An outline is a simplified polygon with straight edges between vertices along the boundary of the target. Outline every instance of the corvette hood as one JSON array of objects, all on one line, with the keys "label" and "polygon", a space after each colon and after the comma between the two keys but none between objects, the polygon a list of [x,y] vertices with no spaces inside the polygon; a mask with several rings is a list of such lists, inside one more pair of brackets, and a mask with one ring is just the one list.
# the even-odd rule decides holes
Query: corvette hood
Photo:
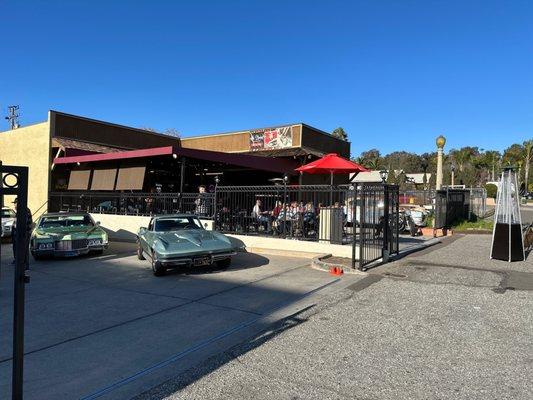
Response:
[{"label": "corvette hood", "polygon": [[217,251],[226,250],[230,251],[232,247],[231,243],[228,238],[221,234],[216,232],[208,231],[201,229],[190,229],[171,232],[159,233],[157,235],[157,240],[161,243],[163,252],[168,253],[174,253],[178,254],[183,253],[193,253],[207,251]]}]

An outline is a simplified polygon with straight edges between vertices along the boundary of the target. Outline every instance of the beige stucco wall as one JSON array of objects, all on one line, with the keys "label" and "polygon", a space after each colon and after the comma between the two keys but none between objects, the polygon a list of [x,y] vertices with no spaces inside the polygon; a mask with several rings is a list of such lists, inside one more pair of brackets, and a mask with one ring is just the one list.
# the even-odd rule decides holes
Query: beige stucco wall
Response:
[{"label": "beige stucco wall", "polygon": [[[136,241],[136,235],[140,227],[147,227],[150,221],[151,217],[147,216],[131,216],[107,214],[91,213],[91,215],[95,221],[100,222],[101,227],[106,230],[111,240],[124,241]],[[213,230],[213,220],[201,220],[207,230]]]},{"label": "beige stucco wall", "polygon": [[[5,165],[24,166],[29,166],[28,205],[35,218],[47,211],[47,204],[49,184],[50,152],[50,127],[48,122],[45,122],[37,124],[31,125],[8,131],[0,132],[0,159]],[[5,205],[11,207],[12,197],[7,196],[4,200]]]},{"label": "beige stucco wall", "polygon": [[[268,237],[235,235],[226,235],[233,240],[235,246],[250,252],[264,252],[267,250],[278,252],[280,254],[295,253],[292,255],[307,253],[308,256],[314,256],[320,254],[329,254],[340,257],[352,257],[352,246],[291,240]],[[100,222],[101,227],[106,230],[111,240],[124,241],[135,241],[137,233],[140,227],[147,227],[151,217],[139,216],[130,216],[92,213],[91,215],[95,221]],[[213,230],[213,221],[209,220],[202,220],[208,230]]]}]

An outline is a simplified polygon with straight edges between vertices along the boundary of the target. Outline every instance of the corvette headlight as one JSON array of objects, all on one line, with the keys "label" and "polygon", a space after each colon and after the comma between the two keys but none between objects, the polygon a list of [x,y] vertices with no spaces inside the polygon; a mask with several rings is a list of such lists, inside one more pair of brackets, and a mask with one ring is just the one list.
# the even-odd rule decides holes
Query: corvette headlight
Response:
[{"label": "corvette headlight", "polygon": [[49,250],[53,248],[53,243],[41,243],[39,244],[38,245],[38,249],[41,250]]},{"label": "corvette headlight", "polygon": [[102,244],[102,240],[100,239],[92,239],[88,241],[88,245],[91,246],[97,246]]}]

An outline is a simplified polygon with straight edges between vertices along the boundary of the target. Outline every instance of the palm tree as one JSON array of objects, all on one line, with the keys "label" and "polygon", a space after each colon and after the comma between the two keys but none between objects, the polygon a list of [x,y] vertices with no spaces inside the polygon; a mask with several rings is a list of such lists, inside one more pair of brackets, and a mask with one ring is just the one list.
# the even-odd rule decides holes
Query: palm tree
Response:
[{"label": "palm tree", "polygon": [[471,160],[472,155],[470,150],[466,148],[462,148],[462,149],[454,151],[452,156],[455,161],[456,162],[460,172],[462,173],[464,170],[465,165]]},{"label": "palm tree", "polygon": [[501,158],[501,154],[497,151],[487,151],[485,154],[486,158],[491,169],[491,180],[495,182],[495,173],[496,167],[500,162]]},{"label": "palm tree", "polygon": [[528,188],[529,180],[529,168],[533,155],[533,140],[528,140],[523,143],[525,156],[524,158],[525,178],[525,188],[526,192],[529,192]]},{"label": "palm tree", "polygon": [[365,160],[364,165],[367,168],[371,170],[379,170],[381,165],[380,159],[379,158],[375,158],[370,160]]}]

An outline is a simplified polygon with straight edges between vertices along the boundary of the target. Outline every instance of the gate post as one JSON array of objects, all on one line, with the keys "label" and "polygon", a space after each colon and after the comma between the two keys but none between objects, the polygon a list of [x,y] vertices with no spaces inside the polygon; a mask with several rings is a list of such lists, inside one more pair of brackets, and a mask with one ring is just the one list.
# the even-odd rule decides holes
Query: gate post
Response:
[{"label": "gate post", "polygon": [[[28,238],[28,216],[27,199],[28,167],[22,167],[4,166],[0,161],[0,203],[3,204],[3,197],[6,195],[13,195],[17,197],[16,236],[15,254],[14,287],[13,326],[13,342],[12,383],[12,400],[22,400],[23,396],[23,369],[24,347],[24,314],[25,292],[25,284],[29,282],[29,276],[25,275],[28,264],[28,249],[29,245]],[[9,177],[15,181],[9,182]]]},{"label": "gate post", "polygon": [[382,258],[382,262],[388,262],[389,256],[389,185],[384,184],[384,205],[383,228],[383,237]]}]

